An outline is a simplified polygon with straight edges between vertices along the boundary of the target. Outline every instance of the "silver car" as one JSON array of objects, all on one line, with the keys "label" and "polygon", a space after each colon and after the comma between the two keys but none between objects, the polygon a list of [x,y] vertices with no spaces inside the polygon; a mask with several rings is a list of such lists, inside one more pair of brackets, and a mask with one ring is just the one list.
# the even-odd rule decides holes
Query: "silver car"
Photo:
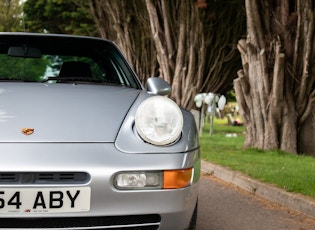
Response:
[{"label": "silver car", "polygon": [[146,229],[195,229],[197,214],[198,186],[200,174],[200,154],[198,136],[194,119],[190,112],[180,108],[171,100],[164,96],[170,93],[170,86],[160,78],[150,78],[145,89],[119,50],[112,42],[98,38],[63,35],[23,33],[0,33],[0,229]]}]

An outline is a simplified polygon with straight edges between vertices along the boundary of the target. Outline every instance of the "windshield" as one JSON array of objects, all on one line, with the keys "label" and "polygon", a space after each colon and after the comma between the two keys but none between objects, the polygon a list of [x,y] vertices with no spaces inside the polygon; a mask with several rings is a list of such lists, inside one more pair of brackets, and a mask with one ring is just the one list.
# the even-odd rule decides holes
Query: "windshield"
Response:
[{"label": "windshield", "polygon": [[[99,40],[80,39],[68,38],[65,36],[61,39],[57,38],[53,40],[49,36],[46,40],[46,36],[36,37],[32,40],[24,39],[20,35],[19,42],[9,41],[6,43],[1,41],[0,35],[0,81],[46,82],[51,84],[62,83],[106,84],[112,84],[131,87],[138,88],[139,84],[130,68],[118,50],[111,43]],[[39,41],[34,43],[34,39]]]}]

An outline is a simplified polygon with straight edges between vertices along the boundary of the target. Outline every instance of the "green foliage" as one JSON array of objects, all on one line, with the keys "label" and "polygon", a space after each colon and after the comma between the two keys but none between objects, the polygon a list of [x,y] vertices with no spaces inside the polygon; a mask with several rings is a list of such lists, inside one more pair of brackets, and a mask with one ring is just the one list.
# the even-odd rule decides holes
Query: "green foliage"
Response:
[{"label": "green foliage", "polygon": [[18,79],[22,79],[26,81],[39,81],[43,78],[41,78],[45,73],[47,64],[48,64],[47,60],[38,58],[34,59],[19,58],[13,57],[9,57],[5,54],[1,54],[0,57],[0,78]]},{"label": "green foliage", "polygon": [[44,55],[40,58],[34,58],[12,57],[5,54],[0,54],[0,79],[8,79],[22,81],[33,81],[38,82],[48,77],[52,77],[58,75],[62,65],[64,62],[73,61],[79,61],[89,63],[92,71],[92,75],[97,78],[102,79],[103,73],[98,64],[94,62],[91,58],[78,56],[64,56],[48,55]]},{"label": "green foliage", "polygon": [[82,0],[72,1],[74,0],[27,0],[24,4],[23,10],[25,15],[26,30],[32,32],[45,32],[67,34],[90,35],[96,35],[96,27],[89,10],[88,1]]},{"label": "green foliage", "polygon": [[[210,137],[208,133],[209,128],[209,124],[206,124],[203,134],[200,136],[201,152],[202,158],[212,162],[246,174],[261,181],[273,184],[290,192],[299,193],[310,196],[315,197],[315,158],[301,155],[295,155],[283,152],[277,150],[273,151],[266,151],[255,149],[243,149],[244,135],[244,127],[228,126],[225,120],[219,120],[215,119],[214,130],[214,134]],[[226,134],[232,134],[230,133],[237,134],[237,137],[226,137]]]},{"label": "green foliage", "polygon": [[22,14],[22,8],[20,2],[20,0],[3,0],[1,1],[0,2],[0,31],[3,32],[23,31]]},{"label": "green foliage", "polygon": [[234,90],[232,89],[230,90],[228,90],[225,95],[227,100],[227,101],[232,102],[236,102],[236,94]]}]

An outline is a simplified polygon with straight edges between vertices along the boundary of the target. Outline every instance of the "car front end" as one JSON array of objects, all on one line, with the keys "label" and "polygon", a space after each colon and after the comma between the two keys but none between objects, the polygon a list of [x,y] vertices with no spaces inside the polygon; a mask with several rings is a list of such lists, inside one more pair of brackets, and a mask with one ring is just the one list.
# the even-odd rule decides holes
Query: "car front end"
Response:
[{"label": "car front end", "polygon": [[[47,66],[44,72],[48,76],[41,76],[38,81],[4,76],[1,80],[4,64],[0,67],[0,229],[190,229],[194,229],[197,207],[200,170],[200,154],[197,130],[191,113],[178,107],[175,103],[166,97],[153,94],[143,89],[135,75],[113,44],[101,39],[61,35],[20,34],[0,33],[0,49],[4,55],[21,58],[39,58],[49,53],[42,62]],[[53,65],[46,62],[60,63],[60,56],[65,55],[68,61],[70,54],[85,61],[89,58],[94,61],[109,51],[113,49],[115,60],[103,59],[106,64],[113,64],[112,70],[100,74],[99,78],[73,77],[65,79],[60,73],[55,77],[50,76],[54,72]],[[80,53],[76,49],[69,47],[71,43],[75,48],[84,43],[92,47],[96,46],[94,55],[88,48]],[[113,78],[113,70],[117,71],[117,78],[120,83],[108,82],[100,77],[109,76]],[[97,75],[105,68],[97,69],[91,61],[87,61]],[[25,47],[30,44],[29,54],[21,48],[21,44]],[[46,48],[54,40],[56,48],[52,47]],[[106,52],[100,52],[105,42]],[[1,49],[4,40],[8,43]],[[56,52],[62,49],[62,55]],[[131,77],[135,80],[125,80]]]}]

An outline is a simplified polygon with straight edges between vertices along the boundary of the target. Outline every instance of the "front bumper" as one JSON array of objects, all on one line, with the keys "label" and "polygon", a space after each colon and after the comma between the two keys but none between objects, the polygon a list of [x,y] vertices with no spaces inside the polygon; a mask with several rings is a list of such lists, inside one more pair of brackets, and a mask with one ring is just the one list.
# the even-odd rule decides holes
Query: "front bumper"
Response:
[{"label": "front bumper", "polygon": [[[182,153],[129,154],[118,151],[113,144],[95,143],[0,143],[0,166],[1,172],[29,173],[34,172],[83,172],[89,174],[89,179],[79,184],[70,182],[64,183],[21,183],[17,184],[6,182],[0,180],[0,189],[11,188],[60,188],[73,186],[78,187],[90,187],[91,191],[90,200],[90,210],[85,212],[45,213],[37,213],[25,212],[0,214],[0,228],[21,229],[33,228],[44,229],[111,229],[115,228],[126,229],[184,229],[188,227],[197,201],[200,166],[200,158],[199,149],[190,152]],[[194,177],[191,186],[182,189],[156,190],[117,190],[114,186],[114,176],[117,172],[126,171],[147,171],[180,169],[194,166]]]}]

